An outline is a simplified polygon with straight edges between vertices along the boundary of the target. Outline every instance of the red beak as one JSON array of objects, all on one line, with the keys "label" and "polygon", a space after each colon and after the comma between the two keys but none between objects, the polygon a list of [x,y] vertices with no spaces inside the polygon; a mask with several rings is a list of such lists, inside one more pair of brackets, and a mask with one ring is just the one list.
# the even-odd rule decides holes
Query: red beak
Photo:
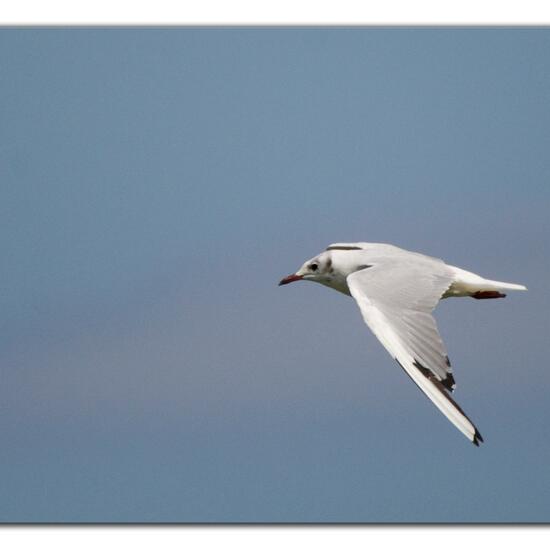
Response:
[{"label": "red beak", "polygon": [[299,275],[293,274],[284,278],[279,282],[279,286],[288,284],[295,281],[301,280],[303,277]]}]

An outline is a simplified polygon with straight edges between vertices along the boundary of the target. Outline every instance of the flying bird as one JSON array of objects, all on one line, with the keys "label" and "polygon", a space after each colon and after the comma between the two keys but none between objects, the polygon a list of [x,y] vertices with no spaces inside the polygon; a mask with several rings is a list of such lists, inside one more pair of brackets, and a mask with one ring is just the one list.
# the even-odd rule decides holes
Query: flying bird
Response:
[{"label": "flying bird", "polygon": [[484,440],[478,430],[451,396],[455,386],[452,368],[432,312],[440,299],[451,297],[471,297],[477,299],[505,298],[507,290],[527,290],[525,286],[486,279],[471,272],[446,264],[442,260],[387,244],[357,242],[332,244],[326,250],[304,263],[297,272],[282,279],[278,286],[301,280],[318,282],[356,299],[364,321],[393,358],[436,406],[463,434],[477,446]]}]

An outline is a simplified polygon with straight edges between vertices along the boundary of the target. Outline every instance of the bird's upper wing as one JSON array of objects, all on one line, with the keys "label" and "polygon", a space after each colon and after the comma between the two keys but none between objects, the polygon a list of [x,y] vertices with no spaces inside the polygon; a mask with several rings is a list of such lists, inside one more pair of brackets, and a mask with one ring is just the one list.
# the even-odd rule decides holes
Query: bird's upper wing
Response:
[{"label": "bird's upper wing", "polygon": [[374,260],[370,266],[348,276],[347,281],[350,292],[358,304],[365,322],[388,351],[419,387],[458,429],[477,445],[483,440],[477,429],[448,393],[454,389],[454,378],[444,345],[431,312],[452,282],[452,276],[443,262],[408,258]]}]

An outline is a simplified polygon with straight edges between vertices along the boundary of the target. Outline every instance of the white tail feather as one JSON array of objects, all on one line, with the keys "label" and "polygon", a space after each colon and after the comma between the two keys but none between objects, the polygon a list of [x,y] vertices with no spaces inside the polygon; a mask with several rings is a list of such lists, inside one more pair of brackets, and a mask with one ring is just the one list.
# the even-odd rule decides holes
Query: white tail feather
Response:
[{"label": "white tail feather", "polygon": [[489,291],[520,290],[528,290],[525,286],[517,284],[486,279],[476,274],[453,266],[448,266],[453,270],[455,278],[451,286],[443,297],[454,296],[470,296],[477,292]]},{"label": "white tail feather", "polygon": [[523,285],[516,284],[512,283],[508,283],[499,281],[489,280],[484,281],[489,284],[496,289],[501,290],[527,290],[527,288]]}]

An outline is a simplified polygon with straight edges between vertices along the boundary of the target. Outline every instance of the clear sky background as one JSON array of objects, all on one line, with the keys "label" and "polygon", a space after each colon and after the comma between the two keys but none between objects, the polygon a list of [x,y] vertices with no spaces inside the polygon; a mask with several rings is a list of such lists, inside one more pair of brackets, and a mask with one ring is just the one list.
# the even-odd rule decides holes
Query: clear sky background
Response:
[{"label": "clear sky background", "polygon": [[[71,522],[454,522],[550,521],[550,407],[547,350],[550,321],[548,236],[550,232],[550,30],[541,29],[302,29],[4,29],[0,30],[0,238],[2,284],[0,294],[0,521]],[[491,301],[448,299],[435,313],[455,370],[457,400],[477,425],[487,442],[477,449],[417,390],[364,325],[354,301],[319,285],[301,283],[278,289],[278,281],[334,241],[388,242],[437,257],[490,278],[526,284],[530,291]]]}]

